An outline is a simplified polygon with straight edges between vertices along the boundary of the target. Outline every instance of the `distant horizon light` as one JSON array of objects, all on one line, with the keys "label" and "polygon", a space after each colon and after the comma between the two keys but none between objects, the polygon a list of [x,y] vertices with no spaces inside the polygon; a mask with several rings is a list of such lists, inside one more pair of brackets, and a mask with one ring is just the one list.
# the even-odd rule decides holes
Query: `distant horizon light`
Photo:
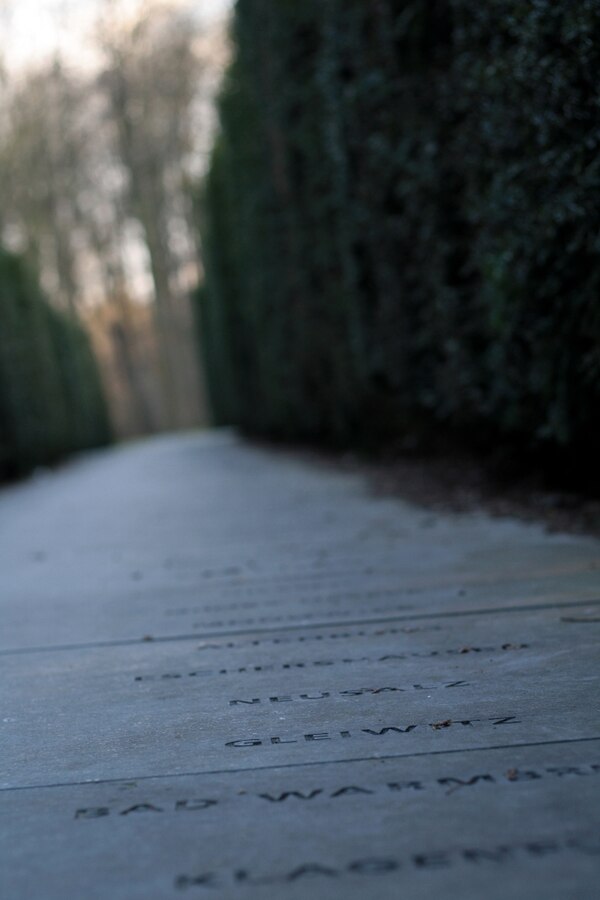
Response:
[{"label": "distant horizon light", "polygon": [[[10,71],[17,71],[43,61],[56,53],[77,65],[87,68],[95,64],[94,53],[90,37],[96,19],[103,6],[108,6],[107,0],[0,0],[0,33],[3,45],[0,49],[0,62]],[[200,17],[210,21],[223,17],[232,9],[234,0],[166,0],[173,7],[198,11]],[[140,0],[119,0],[117,6],[124,10],[140,8]]]}]

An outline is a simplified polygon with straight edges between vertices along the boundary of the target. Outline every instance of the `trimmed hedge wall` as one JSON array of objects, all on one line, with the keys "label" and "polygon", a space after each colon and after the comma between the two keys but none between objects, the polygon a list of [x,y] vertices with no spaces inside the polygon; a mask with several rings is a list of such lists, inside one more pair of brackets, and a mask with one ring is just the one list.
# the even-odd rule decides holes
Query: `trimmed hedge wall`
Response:
[{"label": "trimmed hedge wall", "polygon": [[80,326],[50,306],[19,258],[0,250],[0,477],[12,477],[39,465],[55,461],[68,452],[86,449],[109,441],[110,431],[98,373],[88,340]]},{"label": "trimmed hedge wall", "polygon": [[600,447],[600,231],[600,0],[489,0],[479,5],[466,0],[238,0],[233,23],[234,57],[219,100],[220,128],[201,202],[206,281],[199,293],[204,355],[215,420],[279,437],[307,438],[349,445],[381,442],[426,427],[454,433],[473,443],[548,451],[559,460],[569,453],[586,453],[591,460]]}]

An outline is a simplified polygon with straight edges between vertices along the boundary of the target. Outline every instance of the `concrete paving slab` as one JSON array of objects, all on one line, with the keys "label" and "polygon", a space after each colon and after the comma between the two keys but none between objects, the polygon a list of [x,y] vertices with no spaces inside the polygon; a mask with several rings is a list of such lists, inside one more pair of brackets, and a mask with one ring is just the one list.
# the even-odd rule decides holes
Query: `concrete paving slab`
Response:
[{"label": "concrete paving slab", "polygon": [[[385,633],[337,638],[294,658],[284,644],[272,642],[261,650],[247,644],[260,637],[246,636],[237,653],[227,647],[212,652],[211,666],[198,661],[204,652],[186,641],[17,655],[4,660],[3,682],[8,692],[4,710],[5,753],[0,767],[3,785],[47,783],[108,777],[118,764],[122,777],[134,777],[148,768],[157,773],[293,762],[304,759],[390,754],[438,746],[469,746],[486,742],[523,743],[529,734],[534,741],[600,736],[594,671],[598,648],[598,631],[591,625],[582,633],[576,623],[564,622],[559,610],[536,612],[475,617],[465,641],[464,622],[453,617],[436,619],[437,630],[401,634]],[[332,656],[323,655],[323,648],[335,644]],[[371,652],[364,654],[364,640],[370,640]],[[102,719],[110,696],[110,716]]]},{"label": "concrete paving slab", "polygon": [[600,600],[599,574],[588,570],[552,575],[544,571],[536,577],[507,579],[477,583],[450,578],[447,585],[403,585],[399,576],[389,576],[385,582],[351,578],[344,583],[291,587],[283,580],[264,582],[244,593],[225,593],[214,589],[204,592],[165,587],[160,590],[131,588],[130,595],[107,588],[102,597],[54,595],[44,600],[35,593],[28,599],[18,595],[16,600],[9,584],[3,591],[7,599],[0,642],[0,654],[34,648],[82,644],[205,636],[269,629],[312,627],[327,623],[409,621],[440,614],[472,615],[492,609],[572,604],[574,608],[592,606]]},{"label": "concrete paving slab", "polygon": [[368,896],[376,898],[462,896],[555,898],[595,896],[599,849],[597,808],[589,801],[600,777],[600,743],[491,750],[410,758],[174,778],[152,778],[9,792],[1,796],[4,813],[10,817],[13,837],[8,858],[13,896],[116,898],[215,897],[287,898]]},{"label": "concrete paving slab", "polygon": [[395,500],[371,497],[358,477],[244,445],[229,433],[164,438],[93,456],[0,494],[0,568],[2,703],[1,807],[8,825],[0,871],[2,893],[13,898],[155,898],[193,896],[268,898],[415,897],[595,898],[600,870],[600,719],[597,700],[600,620],[600,555],[595,540],[545,534],[541,527],[477,516],[433,515]]}]

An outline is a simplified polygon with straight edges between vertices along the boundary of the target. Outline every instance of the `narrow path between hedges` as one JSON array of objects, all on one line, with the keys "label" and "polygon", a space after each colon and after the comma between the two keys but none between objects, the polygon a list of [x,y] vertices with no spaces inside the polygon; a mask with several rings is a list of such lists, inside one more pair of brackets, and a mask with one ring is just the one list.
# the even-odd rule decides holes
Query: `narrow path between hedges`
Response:
[{"label": "narrow path between hedges", "polygon": [[166,898],[171,897],[328,898],[475,898],[595,896],[600,861],[600,721],[597,704],[600,621],[600,554],[597,540],[544,533],[542,527],[475,513],[438,515],[389,497],[374,497],[359,475],[243,443],[228,431],[164,437],[94,454],[0,492],[0,642],[3,694],[0,804],[5,824],[0,882],[3,895],[13,898]]}]

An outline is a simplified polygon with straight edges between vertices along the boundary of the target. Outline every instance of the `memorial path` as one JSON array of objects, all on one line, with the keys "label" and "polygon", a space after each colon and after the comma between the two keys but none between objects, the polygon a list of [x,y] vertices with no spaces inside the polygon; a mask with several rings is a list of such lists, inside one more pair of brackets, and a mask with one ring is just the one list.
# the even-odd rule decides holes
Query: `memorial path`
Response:
[{"label": "memorial path", "polygon": [[3,826],[0,894],[8,900],[161,900],[210,897],[249,900],[448,898],[471,900],[597,898],[600,873],[600,723],[598,693],[600,618],[599,543],[587,538],[545,534],[542,527],[475,515],[435,515],[397,500],[372,497],[360,478],[242,444],[226,432],[160,438],[95,455],[0,493],[0,593],[2,692],[1,805]]}]

